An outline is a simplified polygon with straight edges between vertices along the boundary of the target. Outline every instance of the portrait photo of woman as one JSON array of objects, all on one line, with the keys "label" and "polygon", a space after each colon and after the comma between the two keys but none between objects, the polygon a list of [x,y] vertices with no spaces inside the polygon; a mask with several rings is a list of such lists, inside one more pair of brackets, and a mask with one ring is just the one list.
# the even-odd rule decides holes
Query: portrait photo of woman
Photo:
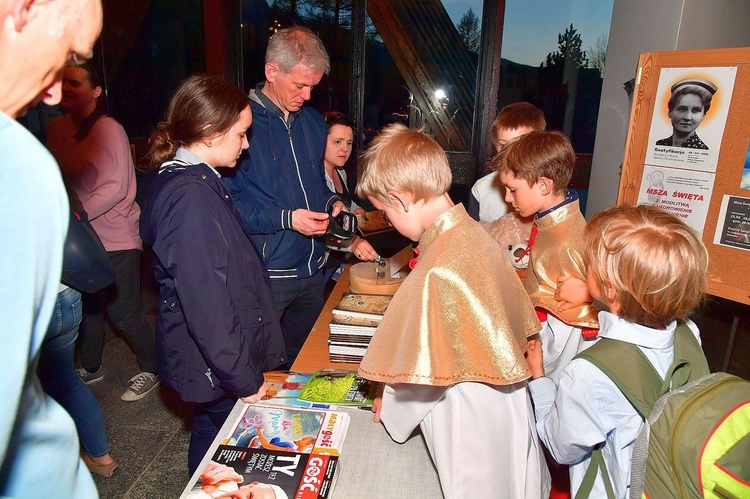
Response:
[{"label": "portrait photo of woman", "polygon": [[656,141],[656,145],[708,150],[709,148],[699,137],[695,131],[702,121],[710,108],[712,99],[717,90],[717,86],[708,80],[693,78],[689,78],[678,81],[671,88],[671,96],[668,102],[668,113],[673,129],[672,136]]}]

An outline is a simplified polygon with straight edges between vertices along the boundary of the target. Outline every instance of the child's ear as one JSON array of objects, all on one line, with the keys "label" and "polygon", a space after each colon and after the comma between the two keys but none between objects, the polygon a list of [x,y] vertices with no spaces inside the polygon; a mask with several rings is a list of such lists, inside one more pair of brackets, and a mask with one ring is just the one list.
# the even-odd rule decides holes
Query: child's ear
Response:
[{"label": "child's ear", "polygon": [[403,209],[404,213],[408,213],[410,207],[413,203],[413,201],[411,193],[400,191],[394,191],[388,191],[388,193],[398,204]]},{"label": "child's ear", "polygon": [[618,297],[617,292],[613,286],[607,285],[605,293],[607,300],[607,305],[609,308],[611,313],[615,314],[619,313],[620,306],[619,305],[619,301]]},{"label": "child's ear", "polygon": [[553,192],[554,182],[550,179],[546,177],[540,177],[538,181],[541,193],[544,195],[547,195]]}]

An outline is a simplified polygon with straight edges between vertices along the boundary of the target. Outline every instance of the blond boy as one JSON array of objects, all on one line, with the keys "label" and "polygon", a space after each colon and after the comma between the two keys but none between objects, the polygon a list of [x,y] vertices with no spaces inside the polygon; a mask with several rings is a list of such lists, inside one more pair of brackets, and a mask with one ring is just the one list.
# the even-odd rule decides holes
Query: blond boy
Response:
[{"label": "blond boy", "polygon": [[583,333],[595,336],[598,327],[597,314],[598,310],[591,306],[592,299],[585,292],[584,302],[568,308],[555,296],[561,279],[572,277],[583,286],[586,271],[582,256],[582,236],[586,223],[580,211],[577,194],[567,188],[575,163],[575,154],[569,140],[560,132],[534,131],[515,140],[493,159],[492,166],[497,171],[506,190],[506,199],[521,217],[535,217],[529,244],[529,262],[524,281],[524,286],[544,325],[541,335],[545,356],[545,368],[549,376],[556,380],[561,371],[577,353],[585,347]]},{"label": "blond boy", "polygon": [[[546,122],[543,112],[530,103],[524,102],[516,102],[503,107],[495,119],[490,130],[490,137],[495,148],[498,153],[509,141],[535,130],[543,131],[546,127]],[[496,172],[494,171],[477,180],[471,190],[467,211],[476,220],[490,222],[498,219],[509,212],[508,205],[504,200],[503,187]]]},{"label": "blond boy", "polygon": [[384,210],[397,231],[420,244],[420,260],[398,290],[372,340],[359,371],[361,376],[386,383],[382,399],[375,406],[375,422],[382,421],[394,441],[403,442],[420,426],[437,471],[445,497],[546,497],[549,489],[548,473],[536,436],[530,403],[525,386],[530,373],[524,357],[528,337],[541,328],[522,286],[507,260],[496,259],[497,245],[481,226],[469,217],[462,205],[454,205],[447,193],[452,181],[446,155],[436,142],[423,133],[395,124],[384,129],[365,153],[358,183],[359,196],[367,196],[376,208]]},{"label": "blond boy", "polygon": [[[663,380],[674,357],[677,320],[685,320],[693,335],[698,336],[698,327],[686,317],[700,302],[706,290],[707,252],[698,235],[679,218],[655,207],[644,205],[615,207],[594,216],[585,231],[583,240],[589,290],[596,299],[608,306],[610,312],[599,312],[600,338],[608,338],[635,345]],[[570,465],[571,494],[575,497],[591,462],[593,448],[600,447],[616,499],[629,497],[630,460],[636,439],[643,425],[643,419],[611,379],[593,364],[584,359],[574,359],[563,371],[557,384],[545,377],[544,360],[538,342],[533,342],[527,357],[535,379],[528,385],[535,404],[539,436],[557,462]],[[598,473],[589,497],[607,497],[602,474]]]}]

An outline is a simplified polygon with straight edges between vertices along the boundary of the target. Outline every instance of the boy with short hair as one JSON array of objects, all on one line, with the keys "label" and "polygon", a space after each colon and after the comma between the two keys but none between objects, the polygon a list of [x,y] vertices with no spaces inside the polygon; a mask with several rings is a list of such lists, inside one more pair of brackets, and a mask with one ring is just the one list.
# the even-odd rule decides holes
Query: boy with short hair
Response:
[{"label": "boy with short hair", "polygon": [[384,210],[396,230],[420,244],[420,259],[394,296],[360,366],[360,376],[386,383],[382,398],[374,405],[375,421],[382,421],[395,441],[404,442],[419,425],[438,472],[444,497],[548,497],[549,477],[537,438],[525,380],[530,374],[524,355],[528,338],[541,328],[528,298],[507,260],[496,258],[497,244],[477,222],[471,219],[461,205],[454,205],[447,193],[451,183],[451,172],[443,149],[427,135],[397,124],[385,128],[365,152],[358,184],[358,195],[367,196],[376,208]]},{"label": "boy with short hair", "polygon": [[[589,290],[596,299],[609,307],[610,312],[599,312],[600,329],[599,336],[635,345],[652,366],[660,378],[664,379],[675,355],[675,338],[678,320],[684,320],[693,336],[698,337],[698,328],[686,315],[701,302],[706,290],[708,257],[705,247],[694,230],[674,215],[652,206],[617,206],[594,216],[585,230],[583,240]],[[571,492],[574,497],[581,487],[595,448],[600,448],[616,499],[629,496],[630,466],[634,445],[644,423],[643,419],[613,381],[593,363],[581,358],[574,359],[563,371],[557,384],[545,377],[544,360],[538,341],[533,340],[527,357],[535,379],[528,385],[534,402],[539,435],[557,462],[570,465]],[[608,497],[601,473],[597,473],[589,497]]]},{"label": "boy with short hair", "polygon": [[535,216],[528,248],[529,262],[523,283],[544,326],[540,334],[545,354],[545,369],[550,377],[556,380],[560,372],[579,351],[584,348],[583,335],[595,337],[598,326],[597,317],[598,310],[591,305],[592,299],[586,292],[584,302],[571,306],[559,300],[560,296],[556,294],[560,281],[572,277],[584,287],[586,271],[582,256],[582,236],[586,223],[580,211],[577,193],[567,189],[575,163],[575,154],[569,140],[559,131],[533,131],[515,140],[493,159],[492,166],[498,173],[506,191],[506,199],[521,217]]},{"label": "boy with short hair", "polygon": [[[511,140],[535,130],[542,131],[546,129],[546,120],[542,111],[528,102],[516,102],[503,107],[495,119],[490,130],[490,137],[495,148],[498,153]],[[509,211],[503,195],[503,187],[496,172],[494,171],[477,180],[471,190],[467,211],[475,220],[490,222],[498,219]]]}]

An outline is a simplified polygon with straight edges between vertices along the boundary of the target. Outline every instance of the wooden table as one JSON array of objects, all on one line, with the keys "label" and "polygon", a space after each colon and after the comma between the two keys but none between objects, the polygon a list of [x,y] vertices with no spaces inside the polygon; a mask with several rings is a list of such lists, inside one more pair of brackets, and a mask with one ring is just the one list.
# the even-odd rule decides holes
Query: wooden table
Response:
[{"label": "wooden table", "polygon": [[325,304],[304,345],[291,368],[298,372],[313,372],[325,368],[358,369],[359,364],[344,363],[333,363],[329,361],[328,350],[329,325],[332,318],[332,311],[341,299],[342,294],[349,291],[349,273],[350,265],[347,265]]},{"label": "wooden table", "polygon": [[[422,434],[418,431],[404,444],[395,443],[381,424],[374,424],[372,411],[353,408],[339,408],[350,413],[351,420],[339,464],[338,476],[330,499],[398,499],[409,498],[424,499],[441,498],[442,494],[436,470],[432,462]],[[358,364],[332,363],[328,360],[328,337],[332,310],[341,298],[341,294],[348,291],[348,265],[331,294],[293,366],[293,370],[300,372],[313,372],[323,368],[344,368],[357,369]],[[238,401],[216,439],[183,492],[183,496],[187,495],[219,445],[221,439],[229,432],[246,405]]]}]

